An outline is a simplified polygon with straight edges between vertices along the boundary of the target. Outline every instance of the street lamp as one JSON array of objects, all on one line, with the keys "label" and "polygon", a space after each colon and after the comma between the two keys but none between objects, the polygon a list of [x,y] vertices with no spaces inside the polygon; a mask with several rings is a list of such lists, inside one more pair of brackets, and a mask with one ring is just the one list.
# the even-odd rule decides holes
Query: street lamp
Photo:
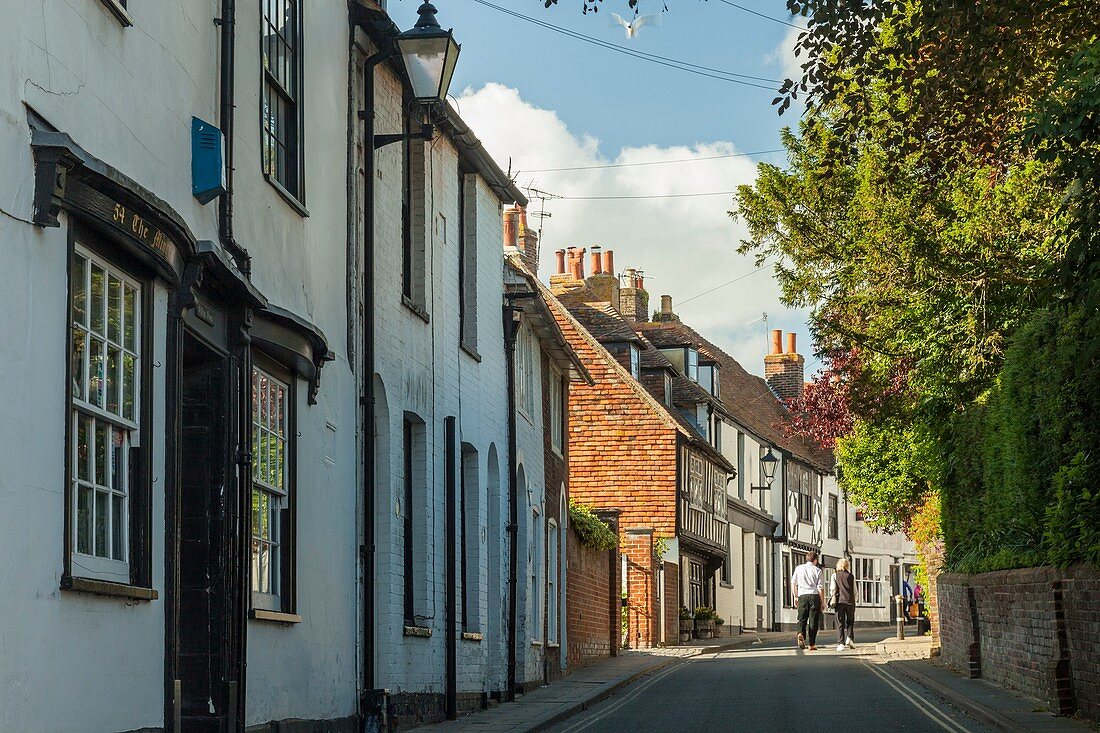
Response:
[{"label": "street lamp", "polygon": [[[435,17],[437,10],[431,2],[424,1],[418,10],[419,18],[414,27],[397,35],[395,39],[416,102],[429,110],[436,105],[444,105],[461,47],[453,38],[452,30],[442,30]],[[391,143],[409,140],[431,140],[434,134],[434,125],[430,122],[420,124],[420,130],[416,132],[392,134],[378,134],[373,136],[373,146],[376,150]]]},{"label": "street lamp", "polygon": [[761,473],[764,475],[764,485],[758,486],[754,486],[750,485],[750,491],[765,491],[770,489],[773,482],[776,468],[780,460],[774,455],[770,446],[766,453],[760,460]]},{"label": "street lamp", "polygon": [[396,41],[413,89],[413,94],[417,101],[424,105],[445,102],[460,50],[459,44],[454,41],[452,30],[442,30],[435,17],[438,10],[429,2],[425,1],[418,10],[419,19],[413,28],[398,35]]}]

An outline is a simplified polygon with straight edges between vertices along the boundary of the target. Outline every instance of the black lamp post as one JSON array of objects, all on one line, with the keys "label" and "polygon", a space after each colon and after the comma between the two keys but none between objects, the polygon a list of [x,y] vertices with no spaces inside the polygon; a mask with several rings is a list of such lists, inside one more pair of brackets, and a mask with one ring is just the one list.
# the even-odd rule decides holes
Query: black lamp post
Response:
[{"label": "black lamp post", "polygon": [[398,35],[396,41],[412,86],[414,96],[420,104],[428,105],[445,101],[460,51],[460,46],[453,38],[452,30],[442,30],[435,17],[438,10],[429,2],[424,2],[418,10],[419,19],[413,28]]},{"label": "black lamp post", "polygon": [[[445,103],[460,51],[460,45],[454,40],[452,30],[442,30],[436,19],[437,10],[431,2],[424,1],[418,10],[419,18],[414,27],[396,36],[397,51],[400,55],[416,101],[425,108],[429,109]],[[396,142],[413,139],[430,140],[434,134],[434,124],[422,123],[420,131],[414,133],[374,135],[374,149]]]},{"label": "black lamp post", "polygon": [[764,484],[760,486],[754,486],[750,485],[750,491],[769,491],[774,480],[775,473],[779,460],[773,453],[770,445],[766,453],[760,460],[761,471],[764,477]]}]

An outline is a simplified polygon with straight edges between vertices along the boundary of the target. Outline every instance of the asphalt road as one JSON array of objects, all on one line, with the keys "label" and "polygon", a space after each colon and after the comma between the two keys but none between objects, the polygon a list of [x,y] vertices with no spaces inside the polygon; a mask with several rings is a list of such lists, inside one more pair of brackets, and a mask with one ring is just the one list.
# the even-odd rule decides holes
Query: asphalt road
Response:
[{"label": "asphalt road", "polygon": [[[725,733],[745,731],[755,733],[882,733],[899,731],[927,733],[992,733],[991,729],[968,717],[874,656],[873,647],[836,652],[834,646],[821,644],[815,652],[802,652],[788,643],[770,643],[744,649],[694,657],[646,676],[593,708],[550,729],[555,733]],[[830,633],[822,641],[834,639]]]}]

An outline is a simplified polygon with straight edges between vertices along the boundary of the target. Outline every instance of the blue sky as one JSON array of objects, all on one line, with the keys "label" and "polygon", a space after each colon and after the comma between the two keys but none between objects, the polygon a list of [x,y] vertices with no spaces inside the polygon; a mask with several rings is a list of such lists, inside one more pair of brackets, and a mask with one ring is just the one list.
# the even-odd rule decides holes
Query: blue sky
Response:
[{"label": "blue sky", "polygon": [[[441,25],[452,28],[463,48],[451,89],[462,115],[505,169],[519,170],[517,183],[564,196],[672,194],[729,191],[753,180],[757,159],[782,164],[782,154],[586,171],[526,173],[541,168],[689,159],[777,149],[781,126],[797,122],[791,112],[779,118],[771,104],[777,82],[746,79],[761,88],[696,75],[606,50],[543,28],[471,0],[434,0]],[[672,294],[679,315],[723,345],[751,371],[761,373],[765,341],[761,313],[768,312],[768,327],[797,331],[809,374],[814,365],[803,313],[784,310],[769,270],[754,273],[752,258],[735,254],[744,229],[725,213],[734,206],[730,195],[698,198],[600,201],[555,200],[546,203],[542,275],[547,275],[553,259],[547,250],[596,244],[615,250],[617,269],[629,266],[645,268],[654,308],[660,294]],[[613,11],[632,18],[626,0],[604,0],[598,13],[581,14],[582,0],[559,0],[558,6],[544,9],[542,0],[486,0],[495,5],[599,40],[713,69],[775,80],[798,71],[791,50],[797,29],[756,16],[718,0],[641,0],[640,15],[660,13],[660,25],[642,27],[632,41],[610,18]],[[389,12],[400,28],[412,27],[421,0],[389,0]],[[784,22],[791,21],[781,0],[736,0],[737,4]],[[744,279],[698,298],[703,292],[739,277]]]}]

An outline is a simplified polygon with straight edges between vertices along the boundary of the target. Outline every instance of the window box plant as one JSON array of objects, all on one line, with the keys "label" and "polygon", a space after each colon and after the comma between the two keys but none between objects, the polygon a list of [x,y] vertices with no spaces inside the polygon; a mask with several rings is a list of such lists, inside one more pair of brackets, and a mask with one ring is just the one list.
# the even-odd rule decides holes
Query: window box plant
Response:
[{"label": "window box plant", "polygon": [[696,637],[700,639],[710,639],[714,637],[716,615],[713,609],[705,606],[698,606],[693,612],[695,623],[695,629]]}]

